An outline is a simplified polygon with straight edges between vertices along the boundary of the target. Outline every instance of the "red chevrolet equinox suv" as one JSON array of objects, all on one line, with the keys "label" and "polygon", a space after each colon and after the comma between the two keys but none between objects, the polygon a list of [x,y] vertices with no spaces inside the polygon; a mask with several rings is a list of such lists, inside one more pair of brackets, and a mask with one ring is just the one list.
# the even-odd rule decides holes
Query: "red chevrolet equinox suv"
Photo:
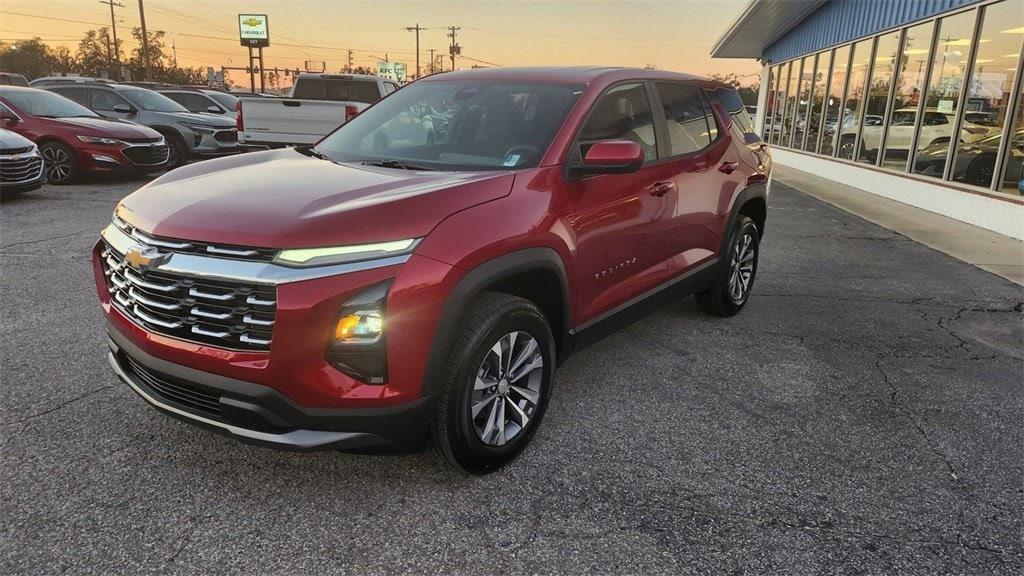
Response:
[{"label": "red chevrolet equinox suv", "polygon": [[725,85],[685,74],[621,68],[506,68],[436,74],[395,91],[311,147],[252,153],[190,165],[164,175],[122,200],[94,250],[95,281],[109,325],[109,361],[118,376],[152,406],[172,416],[251,442],[291,449],[417,448],[429,442],[446,461],[472,474],[493,471],[517,456],[535,434],[553,390],[556,368],[569,354],[660,302],[693,293],[707,313],[727,317],[743,309],[754,281],[767,210],[770,160],[736,92]]}]

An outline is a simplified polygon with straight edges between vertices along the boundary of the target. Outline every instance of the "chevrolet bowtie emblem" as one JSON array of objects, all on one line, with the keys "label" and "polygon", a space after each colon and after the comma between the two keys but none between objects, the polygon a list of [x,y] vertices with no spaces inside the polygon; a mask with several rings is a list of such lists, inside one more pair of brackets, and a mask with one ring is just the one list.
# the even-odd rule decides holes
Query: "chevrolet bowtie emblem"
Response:
[{"label": "chevrolet bowtie emblem", "polygon": [[125,256],[125,261],[132,267],[138,270],[143,271],[155,268],[167,261],[170,255],[160,253],[154,248],[137,246],[128,250]]}]

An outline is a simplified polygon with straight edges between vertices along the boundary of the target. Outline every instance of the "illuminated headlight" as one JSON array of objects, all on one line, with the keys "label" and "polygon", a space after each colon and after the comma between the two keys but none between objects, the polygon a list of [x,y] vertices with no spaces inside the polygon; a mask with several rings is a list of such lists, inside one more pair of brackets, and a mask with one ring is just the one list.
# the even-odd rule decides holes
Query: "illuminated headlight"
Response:
[{"label": "illuminated headlight", "polygon": [[385,333],[385,311],[387,295],[392,281],[388,280],[358,294],[345,303],[339,312],[339,316],[333,327],[326,353],[326,358],[329,363],[342,372],[356,379],[369,384],[383,384],[387,382],[386,344]]},{"label": "illuminated headlight", "polygon": [[113,138],[89,136],[83,135],[78,135],[77,138],[81,141],[87,143],[105,145],[114,145],[125,144],[123,141]]},{"label": "illuminated headlight", "polygon": [[292,266],[318,266],[347,263],[410,254],[418,243],[419,239],[402,240],[379,243],[345,246],[296,249],[288,249],[280,251],[275,259],[276,263]]}]

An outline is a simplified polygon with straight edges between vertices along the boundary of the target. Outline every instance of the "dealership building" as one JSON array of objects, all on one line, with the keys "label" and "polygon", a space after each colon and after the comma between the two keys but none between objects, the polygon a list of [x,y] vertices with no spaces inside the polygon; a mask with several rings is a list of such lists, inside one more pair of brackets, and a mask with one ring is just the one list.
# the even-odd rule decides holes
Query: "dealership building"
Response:
[{"label": "dealership building", "polygon": [[772,147],[775,162],[1019,239],[1024,239],[1024,110],[1022,48],[1024,41],[1024,0],[753,0],[711,50],[714,58],[757,58],[763,65],[756,125]]}]

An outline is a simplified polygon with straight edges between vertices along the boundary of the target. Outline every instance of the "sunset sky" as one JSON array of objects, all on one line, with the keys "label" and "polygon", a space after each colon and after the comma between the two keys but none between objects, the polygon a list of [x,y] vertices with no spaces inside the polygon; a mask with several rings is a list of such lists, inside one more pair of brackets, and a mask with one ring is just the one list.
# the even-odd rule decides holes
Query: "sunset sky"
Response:
[{"label": "sunset sky", "polygon": [[[444,26],[461,26],[458,38],[466,58],[456,62],[460,68],[483,62],[505,66],[586,64],[644,66],[702,74],[719,73],[755,74],[761,69],[754,60],[711,60],[708,54],[713,43],[742,10],[748,0],[683,1],[657,0],[531,1],[458,1],[424,0],[417,2],[381,0],[353,2],[336,0],[145,0],[147,28],[173,33],[179,66],[245,66],[245,49],[239,45],[236,13],[268,13],[271,44],[265,51],[267,67],[302,67],[305,60],[326,61],[328,71],[339,71],[344,64],[347,48],[355,50],[354,65],[375,66],[376,57],[407,62],[410,72],[415,68],[415,37],[403,28],[417,24],[430,29],[420,33],[421,59],[425,68],[430,47],[448,53]],[[0,5],[0,38],[7,41],[38,36],[50,44],[66,44],[74,51],[85,31],[110,24],[109,8],[95,0],[1,0]],[[125,6],[117,9],[119,39],[126,39],[126,49],[134,48],[128,29],[139,25],[138,0],[119,0]]]}]

